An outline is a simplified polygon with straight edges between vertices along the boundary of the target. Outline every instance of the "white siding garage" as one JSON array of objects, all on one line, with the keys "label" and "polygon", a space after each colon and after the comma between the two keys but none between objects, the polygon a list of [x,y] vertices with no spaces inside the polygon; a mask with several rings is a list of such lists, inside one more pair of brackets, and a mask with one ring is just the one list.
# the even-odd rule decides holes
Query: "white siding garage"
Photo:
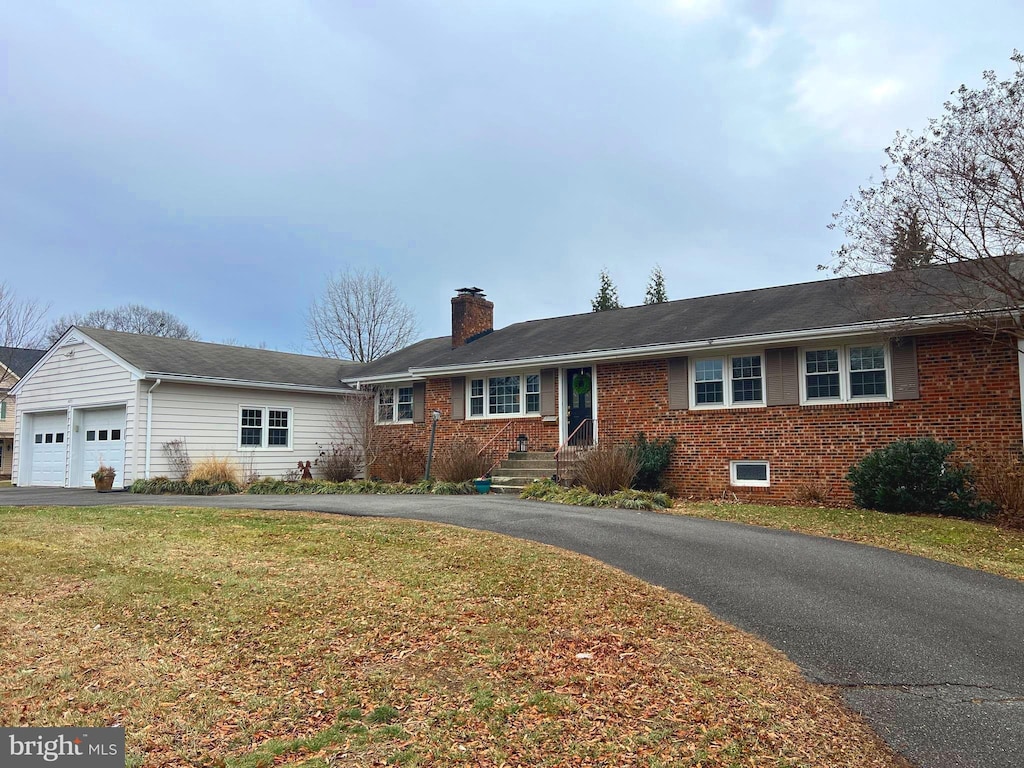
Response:
[{"label": "white siding garage", "polygon": [[357,405],[368,397],[340,381],[343,374],[351,372],[354,364],[316,357],[87,328],[72,327],[11,390],[17,397],[12,481],[17,485],[92,486],[92,475],[101,464],[115,468],[115,487],[127,487],[136,479],[174,473],[165,448],[167,442],[181,441],[193,461],[211,456],[233,459],[243,473],[282,477],[300,461],[316,460],[322,447],[353,433]]},{"label": "white siding garage", "polygon": [[25,458],[29,484],[39,486],[64,486],[66,473],[68,444],[67,439],[67,412],[59,412],[26,414],[24,421],[26,428]]}]

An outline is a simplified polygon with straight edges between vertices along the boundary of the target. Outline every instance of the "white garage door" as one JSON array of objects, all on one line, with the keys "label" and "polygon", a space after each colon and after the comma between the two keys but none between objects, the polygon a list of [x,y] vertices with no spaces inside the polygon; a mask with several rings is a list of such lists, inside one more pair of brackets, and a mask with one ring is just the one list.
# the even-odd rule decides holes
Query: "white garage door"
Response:
[{"label": "white garage door", "polygon": [[82,411],[81,432],[84,436],[81,444],[82,448],[81,476],[79,485],[92,487],[93,483],[91,476],[101,464],[112,467],[116,470],[115,487],[120,487],[123,480],[125,413],[124,407]]},{"label": "white garage door", "polygon": [[63,486],[65,482],[65,470],[67,454],[67,415],[63,412],[48,414],[32,414],[28,420],[30,427],[27,431],[29,460],[30,464],[29,484],[36,486]]}]

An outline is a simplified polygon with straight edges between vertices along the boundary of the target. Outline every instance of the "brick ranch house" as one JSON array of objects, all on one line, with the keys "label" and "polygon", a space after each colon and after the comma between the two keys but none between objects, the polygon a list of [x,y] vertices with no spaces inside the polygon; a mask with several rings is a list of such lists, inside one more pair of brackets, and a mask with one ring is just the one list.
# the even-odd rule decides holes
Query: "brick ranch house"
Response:
[{"label": "brick ranch house", "polygon": [[[839,503],[851,499],[844,475],[865,453],[901,438],[926,436],[955,441],[962,448],[1019,452],[1022,446],[1022,369],[1016,343],[966,329],[963,315],[941,291],[915,294],[887,275],[868,275],[709,296],[615,310],[530,321],[494,330],[493,305],[478,289],[460,289],[452,301],[452,336],[424,340],[360,368],[346,383],[377,390],[377,422],[387,441],[427,449],[433,412],[438,413],[437,445],[466,436],[484,445],[504,445],[524,434],[530,450],[555,451],[569,442],[628,442],[642,429],[649,439],[677,438],[666,481],[679,496],[790,500],[813,487]],[[929,267],[933,284],[959,280],[945,267]]]}]

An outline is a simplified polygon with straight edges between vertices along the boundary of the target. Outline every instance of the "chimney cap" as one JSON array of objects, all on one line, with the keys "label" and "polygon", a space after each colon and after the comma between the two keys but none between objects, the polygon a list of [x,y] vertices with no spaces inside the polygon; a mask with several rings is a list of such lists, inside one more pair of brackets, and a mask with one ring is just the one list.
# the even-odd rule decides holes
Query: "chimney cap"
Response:
[{"label": "chimney cap", "polygon": [[460,295],[466,295],[484,298],[485,296],[483,289],[476,287],[465,287],[456,289],[456,292]]}]

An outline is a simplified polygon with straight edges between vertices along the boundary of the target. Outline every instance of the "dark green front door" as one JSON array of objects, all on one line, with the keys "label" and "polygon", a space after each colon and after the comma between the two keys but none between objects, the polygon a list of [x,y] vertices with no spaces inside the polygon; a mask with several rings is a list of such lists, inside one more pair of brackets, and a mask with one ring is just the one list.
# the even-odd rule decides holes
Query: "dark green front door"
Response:
[{"label": "dark green front door", "polygon": [[585,445],[593,443],[593,387],[592,368],[588,367],[572,368],[566,370],[566,386],[568,405],[568,426],[567,437],[570,443],[576,445]]}]

